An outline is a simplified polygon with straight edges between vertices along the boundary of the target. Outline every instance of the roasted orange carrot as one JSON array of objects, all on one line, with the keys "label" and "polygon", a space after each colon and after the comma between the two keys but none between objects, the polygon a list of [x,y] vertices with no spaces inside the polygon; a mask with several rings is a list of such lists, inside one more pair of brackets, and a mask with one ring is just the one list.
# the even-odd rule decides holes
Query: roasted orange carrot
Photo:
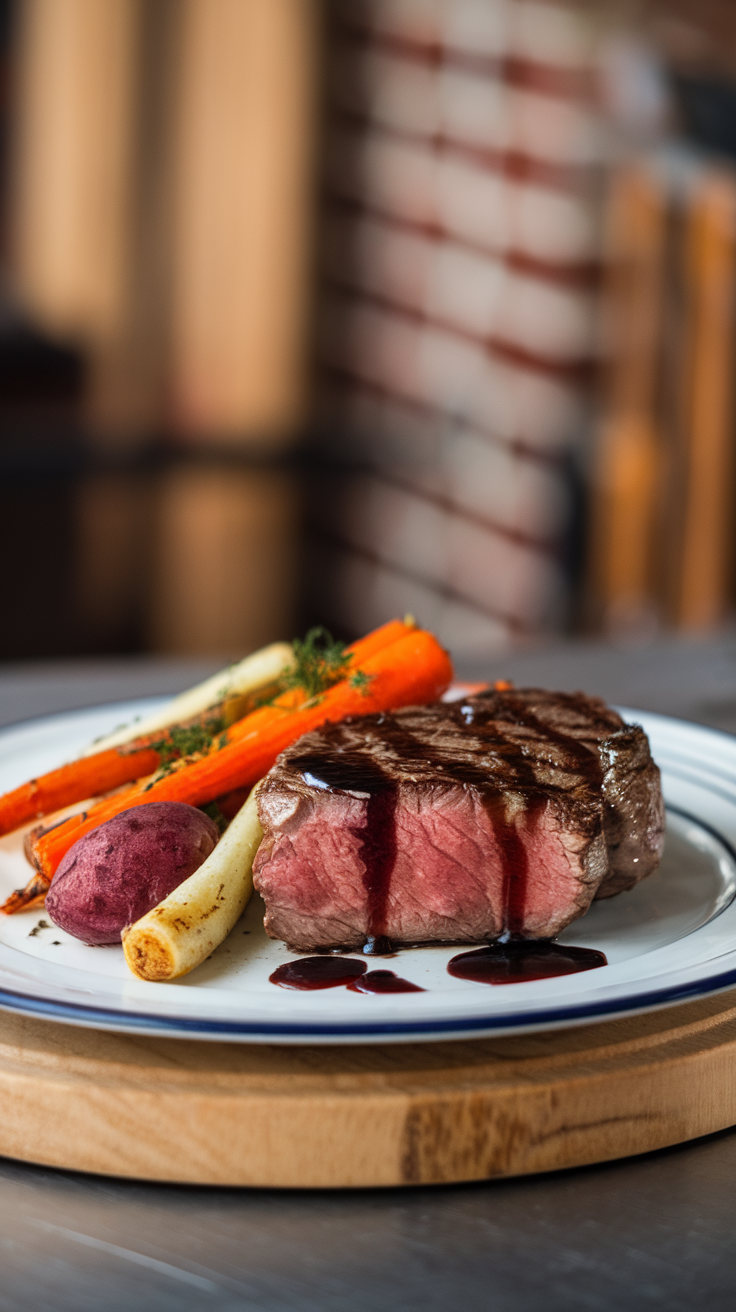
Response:
[{"label": "roasted orange carrot", "polygon": [[[153,741],[168,741],[170,729],[74,761],[35,779],[0,797],[0,837],[22,826],[91,797],[97,796],[153,773],[161,763],[160,755],[150,746]],[[347,648],[352,669],[366,657],[386,648],[412,631],[411,625],[394,619]],[[305,695],[295,690],[290,703],[297,704]]]},{"label": "roasted orange carrot", "polygon": [[350,645],[345,651],[352,656],[351,664],[353,668],[360,663],[414,631],[418,628],[415,622],[408,617],[403,621],[395,619],[383,625]]},{"label": "roasted orange carrot", "polygon": [[[416,624],[394,619],[354,643],[345,651],[351,657],[347,674],[348,682],[358,674],[358,683],[351,685],[354,691],[362,686],[364,675],[366,688],[373,678],[368,672],[367,660],[390,649],[399,641],[419,631]],[[292,711],[303,706],[307,699],[305,693],[298,688],[283,694],[268,705],[257,710],[231,726],[228,732],[228,741],[232,743],[246,737],[252,738],[264,729],[269,732],[274,720],[274,714],[283,711]],[[334,689],[330,689],[325,695],[329,696]],[[364,710],[355,713],[369,713]]]},{"label": "roasted orange carrot", "polygon": [[[61,859],[77,839],[125,809],[153,801],[176,800],[200,806],[235,788],[248,787],[266,773],[282,750],[306,732],[326,722],[436,700],[448,686],[453,674],[449,657],[432,635],[417,628],[360,663],[359,677],[350,674],[321,695],[298,707],[275,704],[255,711],[230,730],[228,744],[197,760],[176,766],[168,774],[144,780],[39,834],[32,846],[33,859],[39,874],[50,881]],[[21,909],[6,903],[2,910]]]},{"label": "roasted orange carrot", "polygon": [[114,748],[70,763],[28,782],[0,798],[0,834],[7,834],[37,818],[41,818],[84,799],[110,790],[156,770],[160,760],[159,753],[148,747],[124,753]]},{"label": "roasted orange carrot", "polygon": [[49,880],[42,874],[36,873],[24,888],[15,890],[4,902],[1,909],[6,914],[13,914],[17,912],[37,909],[43,907],[49,886]]}]

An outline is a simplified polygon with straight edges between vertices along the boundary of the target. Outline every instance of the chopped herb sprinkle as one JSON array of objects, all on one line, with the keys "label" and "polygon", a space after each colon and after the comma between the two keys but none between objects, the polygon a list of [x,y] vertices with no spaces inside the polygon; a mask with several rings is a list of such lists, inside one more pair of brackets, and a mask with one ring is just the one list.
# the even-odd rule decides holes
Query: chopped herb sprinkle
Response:
[{"label": "chopped herb sprinkle", "polygon": [[229,822],[215,801],[211,803],[200,805],[199,809],[213,821],[216,825],[221,836],[228,827]]},{"label": "chopped herb sprinkle", "polygon": [[[173,726],[164,737],[151,744],[152,749],[158,753],[160,762],[159,773],[170,773],[175,763],[181,759],[208,753],[214,746],[216,736],[223,734],[224,726],[222,718],[214,717],[204,723],[187,726]],[[224,745],[222,739],[217,746]]]},{"label": "chopped herb sprinkle", "polygon": [[347,673],[351,657],[343,643],[333,638],[327,629],[321,626],[311,628],[303,640],[297,639],[293,642],[295,667],[283,676],[281,681],[283,690],[302,689],[309,698],[317,697],[343,678]]},{"label": "chopped herb sprinkle", "polygon": [[371,682],[375,676],[367,673],[357,668],[349,677],[349,685],[354,689],[360,692],[364,695],[367,695]]}]

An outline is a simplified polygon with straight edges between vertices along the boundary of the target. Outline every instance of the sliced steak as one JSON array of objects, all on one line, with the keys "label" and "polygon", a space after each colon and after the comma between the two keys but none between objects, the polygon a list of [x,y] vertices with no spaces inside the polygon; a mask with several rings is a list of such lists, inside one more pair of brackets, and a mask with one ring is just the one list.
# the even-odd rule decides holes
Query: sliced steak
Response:
[{"label": "sliced steak", "polygon": [[505,934],[533,938],[552,938],[589,907],[594,895],[611,896],[652,871],[660,857],[664,825],[659,776],[642,729],[628,726],[599,699],[532,689],[482,693],[452,704],[440,703],[347,720],[307,734],[281,754],[260,790],[258,806],[265,835],[254,866],[255,884],[266,901],[266,931],[298,950],[359,947],[372,940],[396,943],[479,942]]},{"label": "sliced steak", "polygon": [[608,870],[595,896],[605,898],[627,890],[656,869],[660,861],[664,843],[665,813],[659,769],[652,759],[647,737],[640,725],[629,725],[601,699],[580,694],[564,694],[536,689],[513,689],[502,692],[491,690],[479,695],[485,704],[493,707],[493,716],[502,721],[513,720],[524,714],[533,716],[548,731],[569,736],[598,754],[602,769],[603,823],[608,855]]}]

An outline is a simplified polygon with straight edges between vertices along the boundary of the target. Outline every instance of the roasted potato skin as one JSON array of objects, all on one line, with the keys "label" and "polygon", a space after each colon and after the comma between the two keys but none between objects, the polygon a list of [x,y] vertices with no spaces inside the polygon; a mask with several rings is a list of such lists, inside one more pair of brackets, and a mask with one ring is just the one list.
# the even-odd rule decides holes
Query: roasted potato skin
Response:
[{"label": "roasted potato skin", "polygon": [[130,808],[79,839],[69,850],[55,874],[46,897],[46,910],[56,925],[90,945],[120,943],[123,927],[139,919],[194,873],[214,849],[218,839],[217,827],[207,815],[186,803],[163,801]]}]

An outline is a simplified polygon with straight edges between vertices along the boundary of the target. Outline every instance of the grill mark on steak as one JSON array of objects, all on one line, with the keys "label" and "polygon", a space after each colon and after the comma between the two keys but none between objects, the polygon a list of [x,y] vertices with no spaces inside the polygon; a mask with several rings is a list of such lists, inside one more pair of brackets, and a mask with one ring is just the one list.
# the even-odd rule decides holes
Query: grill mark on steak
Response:
[{"label": "grill mark on steak", "polygon": [[[503,928],[512,938],[520,935],[523,929],[529,867],[528,851],[515,826],[506,821],[495,802],[501,794],[484,781],[481,785],[481,793],[485,810],[489,816],[502,856],[504,876],[503,893]],[[598,785],[602,782],[602,769],[599,760],[576,739],[562,732],[552,725],[544,724],[512,690],[504,690],[504,701],[515,722],[531,731],[551,739],[572,757],[570,771],[577,770],[592,783]],[[525,786],[536,785],[533,772],[519,752],[514,763],[517,781]],[[534,829],[543,804],[538,798],[531,802],[529,809],[529,828]],[[461,709],[466,724],[479,723],[481,718],[471,704],[466,703]],[[574,694],[565,698],[574,709],[580,710],[580,698]],[[483,727],[487,729],[491,721],[492,713],[489,708],[482,717]]]},{"label": "grill mark on steak", "polygon": [[[602,778],[602,768],[599,760],[579,738],[562,731],[554,724],[542,719],[530,709],[528,703],[512,691],[503,690],[503,705],[499,707],[496,700],[498,694],[491,694],[487,706],[479,713],[478,708],[468,703],[461,709],[472,714],[472,718],[465,716],[465,723],[482,725],[485,729],[492,722],[503,720],[519,725],[553,741],[572,757],[569,772],[579,771],[592,783],[600,785]],[[583,698],[582,694],[556,694],[556,698],[581,715],[585,713],[583,702],[593,700]],[[596,718],[595,727],[610,733],[610,721]],[[489,694],[479,694],[479,700]],[[618,723],[623,724],[616,715]]]}]

